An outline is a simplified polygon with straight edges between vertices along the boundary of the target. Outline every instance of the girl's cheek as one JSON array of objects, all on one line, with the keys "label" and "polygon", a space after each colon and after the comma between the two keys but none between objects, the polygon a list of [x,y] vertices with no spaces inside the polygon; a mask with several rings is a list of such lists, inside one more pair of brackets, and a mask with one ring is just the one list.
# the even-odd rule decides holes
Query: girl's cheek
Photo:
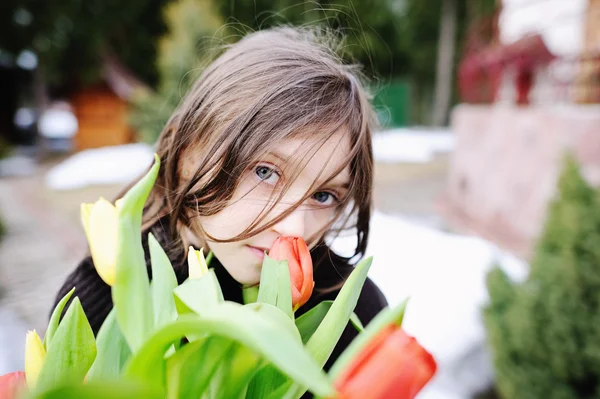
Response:
[{"label": "girl's cheek", "polygon": [[335,213],[334,208],[327,208],[323,209],[314,209],[310,211],[310,222],[309,224],[311,232],[315,232],[323,228],[329,224],[333,218]]}]

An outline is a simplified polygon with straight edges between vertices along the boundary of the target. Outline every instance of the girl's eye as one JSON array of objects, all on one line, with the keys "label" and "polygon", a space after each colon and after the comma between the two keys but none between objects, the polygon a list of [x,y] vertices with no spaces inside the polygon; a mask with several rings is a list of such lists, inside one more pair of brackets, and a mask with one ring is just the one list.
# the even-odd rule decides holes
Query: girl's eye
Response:
[{"label": "girl's eye", "polygon": [[255,168],[255,173],[258,178],[263,182],[270,185],[275,185],[279,179],[279,175],[274,169],[264,165],[260,165]]},{"label": "girl's eye", "polygon": [[320,204],[325,206],[332,205],[335,201],[339,201],[338,200],[335,195],[329,192],[321,191],[323,192],[317,192],[311,197]]}]

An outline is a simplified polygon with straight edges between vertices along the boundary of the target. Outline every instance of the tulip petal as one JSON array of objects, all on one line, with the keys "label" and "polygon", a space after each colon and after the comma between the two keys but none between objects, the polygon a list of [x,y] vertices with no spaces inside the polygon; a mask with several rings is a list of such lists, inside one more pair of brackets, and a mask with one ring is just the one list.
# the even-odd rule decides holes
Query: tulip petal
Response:
[{"label": "tulip petal", "polygon": [[203,247],[199,250],[195,250],[191,245],[188,251],[188,261],[189,279],[198,279],[205,275],[208,271],[208,267],[203,253]]},{"label": "tulip petal", "polygon": [[28,331],[26,336],[25,359],[25,372],[28,385],[30,389],[34,388],[37,382],[46,354],[43,344],[39,336],[35,331]]},{"label": "tulip petal", "polygon": [[107,285],[113,286],[116,279],[117,234],[118,228],[118,216],[117,209],[109,202],[101,197],[94,205],[90,212],[88,221],[87,236],[94,265],[98,273]]},{"label": "tulip petal", "polygon": [[0,376],[0,398],[5,399],[15,399],[19,397],[20,393],[26,389],[26,380],[25,373],[20,371],[7,374]]},{"label": "tulip petal", "polygon": [[299,307],[305,304],[309,299],[312,293],[314,287],[313,274],[313,269],[312,260],[309,249],[304,240],[300,239],[296,239],[297,246],[297,250],[300,261],[300,264],[302,268],[302,275],[303,279],[301,287],[301,297],[297,305]]},{"label": "tulip petal", "polygon": [[330,376],[337,380],[342,371],[346,369],[365,347],[379,334],[381,330],[386,328],[390,324],[401,326],[407,302],[406,300],[392,308],[385,308],[368,324],[363,333],[359,334],[344,351],[338,358],[329,371]]},{"label": "tulip petal", "polygon": [[311,295],[314,287],[313,276],[313,267],[309,249],[303,239],[299,237],[279,237],[272,246],[269,252],[269,257],[278,261],[287,260],[291,283],[293,309],[294,311],[307,302]]},{"label": "tulip petal", "polygon": [[335,385],[342,397],[349,399],[369,397],[375,399],[380,399],[393,397],[399,399],[412,399],[433,376],[436,370],[436,364],[432,357],[413,337],[409,337],[404,331],[392,324],[382,330],[354,360],[348,369],[348,373],[337,380]]}]

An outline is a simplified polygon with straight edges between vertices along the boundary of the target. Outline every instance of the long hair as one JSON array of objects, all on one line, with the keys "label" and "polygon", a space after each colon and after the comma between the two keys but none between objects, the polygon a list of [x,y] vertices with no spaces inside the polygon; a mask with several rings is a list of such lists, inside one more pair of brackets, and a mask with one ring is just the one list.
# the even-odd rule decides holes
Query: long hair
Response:
[{"label": "long hair", "polygon": [[[335,226],[340,229],[355,228],[357,236],[356,256],[362,256],[366,248],[372,204],[372,172],[373,166],[371,132],[375,118],[357,66],[344,64],[335,51],[340,44],[330,33],[313,29],[281,27],[252,33],[230,46],[205,69],[164,128],[157,143],[157,153],[163,163],[144,212],[143,223],[145,229],[165,215],[170,215],[170,229],[181,251],[188,244],[181,233],[184,228],[191,229],[202,241],[230,242],[246,239],[276,224],[296,209],[311,193],[274,218],[266,218],[311,157],[332,134],[340,129],[348,132],[351,145],[343,166],[349,167],[351,178],[348,192],[341,204],[337,205],[334,218],[319,234],[331,233]],[[309,137],[314,144],[295,161],[294,175],[286,178],[287,182],[274,201],[239,235],[225,239],[212,237],[193,221],[194,217],[215,215],[228,205],[242,175],[283,139]],[[183,161],[192,152],[199,165],[184,178],[182,174]],[[340,168],[331,176],[322,176],[328,181],[344,169]]]}]

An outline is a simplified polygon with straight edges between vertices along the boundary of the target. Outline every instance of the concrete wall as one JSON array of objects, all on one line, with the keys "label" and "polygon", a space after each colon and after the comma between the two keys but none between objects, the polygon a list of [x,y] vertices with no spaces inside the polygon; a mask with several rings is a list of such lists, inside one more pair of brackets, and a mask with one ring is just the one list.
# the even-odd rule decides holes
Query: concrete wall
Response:
[{"label": "concrete wall", "polygon": [[582,163],[584,174],[592,184],[600,185],[600,105],[550,107],[546,106],[528,107],[459,105],[453,112],[451,124],[457,139],[455,150],[450,161],[448,182],[441,204],[442,212],[452,226],[460,230],[481,235],[518,254],[527,257],[544,222],[548,201],[553,197],[565,150],[571,150]]}]

